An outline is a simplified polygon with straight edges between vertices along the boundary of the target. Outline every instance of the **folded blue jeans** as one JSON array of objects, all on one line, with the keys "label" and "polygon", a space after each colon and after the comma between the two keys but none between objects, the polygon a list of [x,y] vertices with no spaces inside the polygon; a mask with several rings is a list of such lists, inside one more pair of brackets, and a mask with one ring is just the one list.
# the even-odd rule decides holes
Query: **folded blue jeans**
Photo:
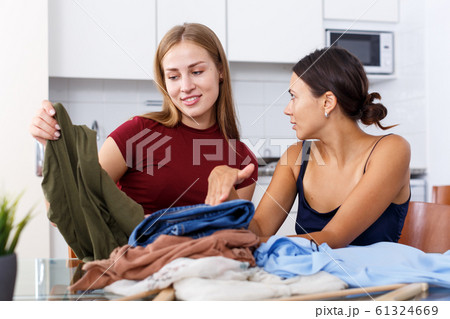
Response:
[{"label": "folded blue jeans", "polygon": [[146,218],[134,229],[129,238],[128,244],[132,246],[145,246],[155,241],[158,236],[163,234],[167,235],[182,236],[187,236],[193,238],[198,238],[210,235],[218,230],[247,228],[254,214],[255,209],[253,203],[249,201],[240,199],[225,202],[214,206],[202,204],[187,206],[174,207],[157,211]]}]

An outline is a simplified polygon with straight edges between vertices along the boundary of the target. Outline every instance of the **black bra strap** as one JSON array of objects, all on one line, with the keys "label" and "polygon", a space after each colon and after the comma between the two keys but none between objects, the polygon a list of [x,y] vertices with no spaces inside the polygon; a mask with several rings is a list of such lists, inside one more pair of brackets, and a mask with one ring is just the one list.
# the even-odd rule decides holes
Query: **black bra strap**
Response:
[{"label": "black bra strap", "polygon": [[366,161],[364,168],[363,174],[365,173],[368,162],[374,150],[377,145],[383,138],[387,136],[392,135],[392,133],[386,135],[383,135],[381,138],[380,137],[374,145]]}]

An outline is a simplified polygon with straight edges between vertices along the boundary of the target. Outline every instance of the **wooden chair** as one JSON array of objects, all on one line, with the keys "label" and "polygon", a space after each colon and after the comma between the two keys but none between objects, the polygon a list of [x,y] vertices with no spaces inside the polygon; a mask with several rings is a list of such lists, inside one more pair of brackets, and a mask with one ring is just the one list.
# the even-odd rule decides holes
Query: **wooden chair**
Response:
[{"label": "wooden chair", "polygon": [[68,258],[69,258],[67,262],[67,266],[70,268],[76,267],[80,264],[84,262],[83,261],[78,259],[78,258],[74,252],[69,246],[68,248]]},{"label": "wooden chair", "polygon": [[433,186],[432,191],[432,202],[435,203],[439,204],[450,205],[450,185],[445,185],[447,186]]},{"label": "wooden chair", "polygon": [[443,253],[450,249],[450,205],[444,205],[432,203],[418,202],[411,201],[409,205],[409,209],[402,232],[399,243],[412,246],[428,253]]}]

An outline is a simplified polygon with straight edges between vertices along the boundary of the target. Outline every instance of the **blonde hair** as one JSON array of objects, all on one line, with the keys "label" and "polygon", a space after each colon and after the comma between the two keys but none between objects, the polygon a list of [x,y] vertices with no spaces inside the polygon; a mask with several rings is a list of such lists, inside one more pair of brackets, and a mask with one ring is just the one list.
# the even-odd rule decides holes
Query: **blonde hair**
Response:
[{"label": "blonde hair", "polygon": [[167,32],[159,44],[156,53],[154,61],[154,79],[157,84],[159,89],[163,96],[162,110],[158,112],[153,112],[142,115],[142,116],[156,121],[168,127],[175,127],[181,120],[181,111],[175,106],[167,92],[162,61],[164,57],[171,48],[182,41],[189,41],[205,49],[208,53],[215,63],[217,68],[222,73],[222,79],[219,84],[219,94],[214,107],[216,108],[216,120],[222,133],[226,139],[235,139],[239,140],[240,137],[234,104],[232,96],[231,82],[228,62],[225,53],[219,39],[213,31],[205,25],[194,23],[186,23],[174,27]]}]

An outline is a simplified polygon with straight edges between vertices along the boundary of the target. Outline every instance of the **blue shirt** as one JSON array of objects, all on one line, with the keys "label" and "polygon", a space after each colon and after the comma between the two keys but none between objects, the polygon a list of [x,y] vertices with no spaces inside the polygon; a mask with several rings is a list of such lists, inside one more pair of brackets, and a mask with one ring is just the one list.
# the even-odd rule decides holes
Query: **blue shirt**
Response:
[{"label": "blue shirt", "polygon": [[340,278],[352,287],[362,287],[400,283],[424,282],[450,288],[450,250],[444,254],[434,253],[425,253],[418,249],[398,243],[382,242],[367,246],[349,246],[344,248],[332,249],[325,243],[317,246],[306,238],[273,236],[267,242],[261,244],[254,254],[257,265],[270,273],[287,278],[299,275],[310,275],[321,271],[325,271]]}]

